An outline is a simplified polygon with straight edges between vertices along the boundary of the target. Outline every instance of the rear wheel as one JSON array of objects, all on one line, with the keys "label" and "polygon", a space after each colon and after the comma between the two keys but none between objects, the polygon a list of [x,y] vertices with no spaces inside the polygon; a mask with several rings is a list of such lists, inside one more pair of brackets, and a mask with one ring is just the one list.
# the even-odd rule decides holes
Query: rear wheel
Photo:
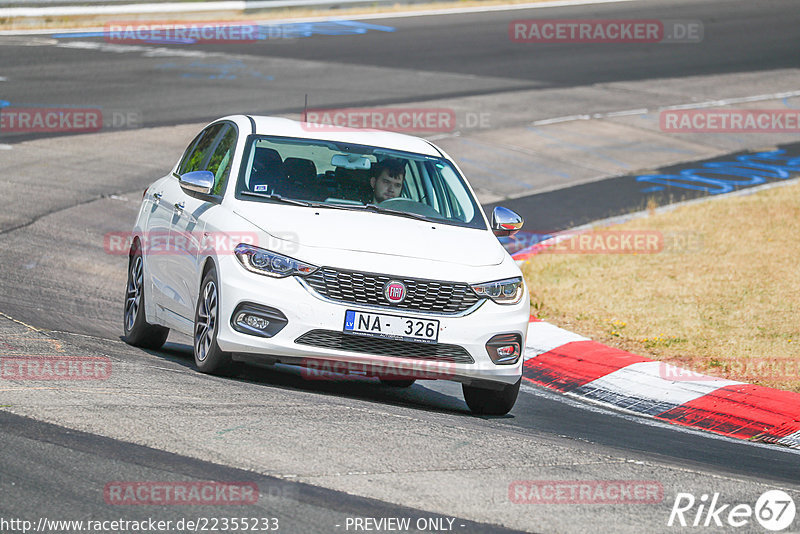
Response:
[{"label": "rear wheel", "polygon": [[215,268],[212,267],[202,281],[196,308],[194,327],[194,356],[196,367],[200,372],[212,374],[222,374],[228,372],[232,364],[231,353],[222,352],[217,343],[219,312],[219,286]]},{"label": "rear wheel", "polygon": [[521,377],[515,384],[505,386],[500,390],[489,389],[463,384],[462,385],[463,394],[466,402],[472,412],[477,415],[506,415],[513,407],[517,398],[521,381]]},{"label": "rear wheel", "polygon": [[151,349],[158,349],[162,347],[168,337],[169,329],[164,327],[147,323],[145,315],[144,266],[142,255],[138,243],[133,243],[129,257],[129,262],[124,313],[124,336],[127,343],[134,346]]}]

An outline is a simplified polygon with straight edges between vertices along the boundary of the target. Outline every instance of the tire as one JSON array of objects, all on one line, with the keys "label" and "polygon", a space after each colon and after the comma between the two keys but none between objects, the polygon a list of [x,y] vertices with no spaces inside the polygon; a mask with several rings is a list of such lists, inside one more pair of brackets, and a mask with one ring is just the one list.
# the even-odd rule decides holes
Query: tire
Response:
[{"label": "tire", "polygon": [[219,325],[219,285],[215,268],[213,266],[205,276],[202,281],[196,307],[193,335],[194,358],[196,367],[200,372],[210,374],[227,374],[232,366],[232,359],[230,353],[222,352],[217,343],[217,337]]},{"label": "tire", "polygon": [[388,379],[380,378],[381,383],[387,386],[397,388],[407,388],[411,386],[415,383],[415,379],[398,380],[392,379]]},{"label": "tire", "polygon": [[138,347],[157,350],[163,346],[169,334],[169,329],[164,327],[147,323],[145,313],[144,274],[144,267],[142,255],[138,243],[134,243],[131,248],[128,270],[123,322],[125,341],[129,344]]},{"label": "tire", "polygon": [[521,381],[521,377],[515,384],[504,386],[502,390],[496,390],[488,389],[462,384],[463,395],[468,406],[473,413],[477,415],[506,415],[513,407],[517,398]]}]

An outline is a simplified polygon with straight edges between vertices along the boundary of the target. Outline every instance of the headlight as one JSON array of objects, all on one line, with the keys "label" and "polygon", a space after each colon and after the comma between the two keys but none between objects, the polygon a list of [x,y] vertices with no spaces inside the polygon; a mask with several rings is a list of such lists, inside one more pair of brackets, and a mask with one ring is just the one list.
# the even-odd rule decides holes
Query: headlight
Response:
[{"label": "headlight", "polygon": [[521,276],[507,279],[484,283],[471,285],[472,289],[478,296],[490,298],[495,302],[499,304],[515,304],[521,301],[523,294],[523,285]]},{"label": "headlight", "polygon": [[280,254],[246,244],[239,244],[234,250],[235,255],[242,265],[248,270],[252,272],[268,276],[280,278],[295,275],[307,275],[313,273],[318,267]]}]

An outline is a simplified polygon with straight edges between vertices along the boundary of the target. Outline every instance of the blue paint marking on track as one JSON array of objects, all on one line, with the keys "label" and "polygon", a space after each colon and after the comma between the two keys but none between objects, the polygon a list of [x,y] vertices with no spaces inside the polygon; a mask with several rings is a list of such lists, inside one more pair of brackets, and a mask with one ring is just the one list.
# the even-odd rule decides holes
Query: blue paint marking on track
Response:
[{"label": "blue paint marking on track", "polygon": [[[652,198],[658,206],[755,187],[759,184],[779,183],[800,177],[800,141],[780,146],[776,149],[750,153],[744,151],[709,159],[667,166],[651,174],[625,175],[486,204],[484,208],[487,214],[497,205],[502,205],[517,212],[525,219],[527,228],[555,232],[643,209],[643,200]],[[537,235],[523,235],[511,240],[510,245],[516,246],[537,242]]]},{"label": "blue paint marking on track", "polygon": [[[683,169],[676,174],[662,174],[640,175],[635,178],[638,182],[704,192],[711,195],[717,195],[731,192],[738,188],[758,185],[770,180],[785,180],[800,171],[800,156],[789,156],[784,149],[737,156],[734,160],[709,162],[704,163],[695,168]],[[652,186],[641,190],[642,194],[653,191]]]},{"label": "blue paint marking on track", "polygon": [[789,103],[789,97],[785,97],[782,101],[785,107],[793,109],[800,109],[800,106],[793,105]]},{"label": "blue paint marking on track", "polygon": [[77,33],[55,34],[50,36],[53,38],[59,39],[64,38],[85,38],[102,37],[106,35],[106,32],[83,32],[81,33]]},{"label": "blue paint marking on track", "polygon": [[[326,21],[273,24],[264,24],[258,25],[259,31],[256,40],[275,40],[305,38],[317,35],[337,36],[348,35],[362,35],[370,31],[391,32],[397,31],[394,27],[367,23],[359,21],[330,19]],[[148,37],[146,28],[141,39],[131,31],[126,34],[115,32],[121,34],[117,40],[123,39],[127,41],[134,40],[146,44],[193,44],[199,41],[192,38],[161,39]],[[110,36],[111,32],[107,31],[98,31],[94,32],[66,33],[52,34],[51,38],[62,39],[87,38],[105,38]],[[244,23],[230,25],[232,26],[252,26],[252,25]],[[202,27],[202,23],[197,21],[196,26]],[[236,42],[234,38],[225,42]]]}]

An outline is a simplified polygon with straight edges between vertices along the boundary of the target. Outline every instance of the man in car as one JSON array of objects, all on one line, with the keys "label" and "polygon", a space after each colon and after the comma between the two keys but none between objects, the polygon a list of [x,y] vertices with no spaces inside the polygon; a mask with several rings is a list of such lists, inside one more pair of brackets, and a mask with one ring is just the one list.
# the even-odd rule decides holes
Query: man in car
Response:
[{"label": "man in car", "polygon": [[378,162],[371,167],[371,175],[370,182],[373,192],[372,204],[378,204],[386,200],[399,197],[401,193],[405,174],[405,161],[391,158]]}]

